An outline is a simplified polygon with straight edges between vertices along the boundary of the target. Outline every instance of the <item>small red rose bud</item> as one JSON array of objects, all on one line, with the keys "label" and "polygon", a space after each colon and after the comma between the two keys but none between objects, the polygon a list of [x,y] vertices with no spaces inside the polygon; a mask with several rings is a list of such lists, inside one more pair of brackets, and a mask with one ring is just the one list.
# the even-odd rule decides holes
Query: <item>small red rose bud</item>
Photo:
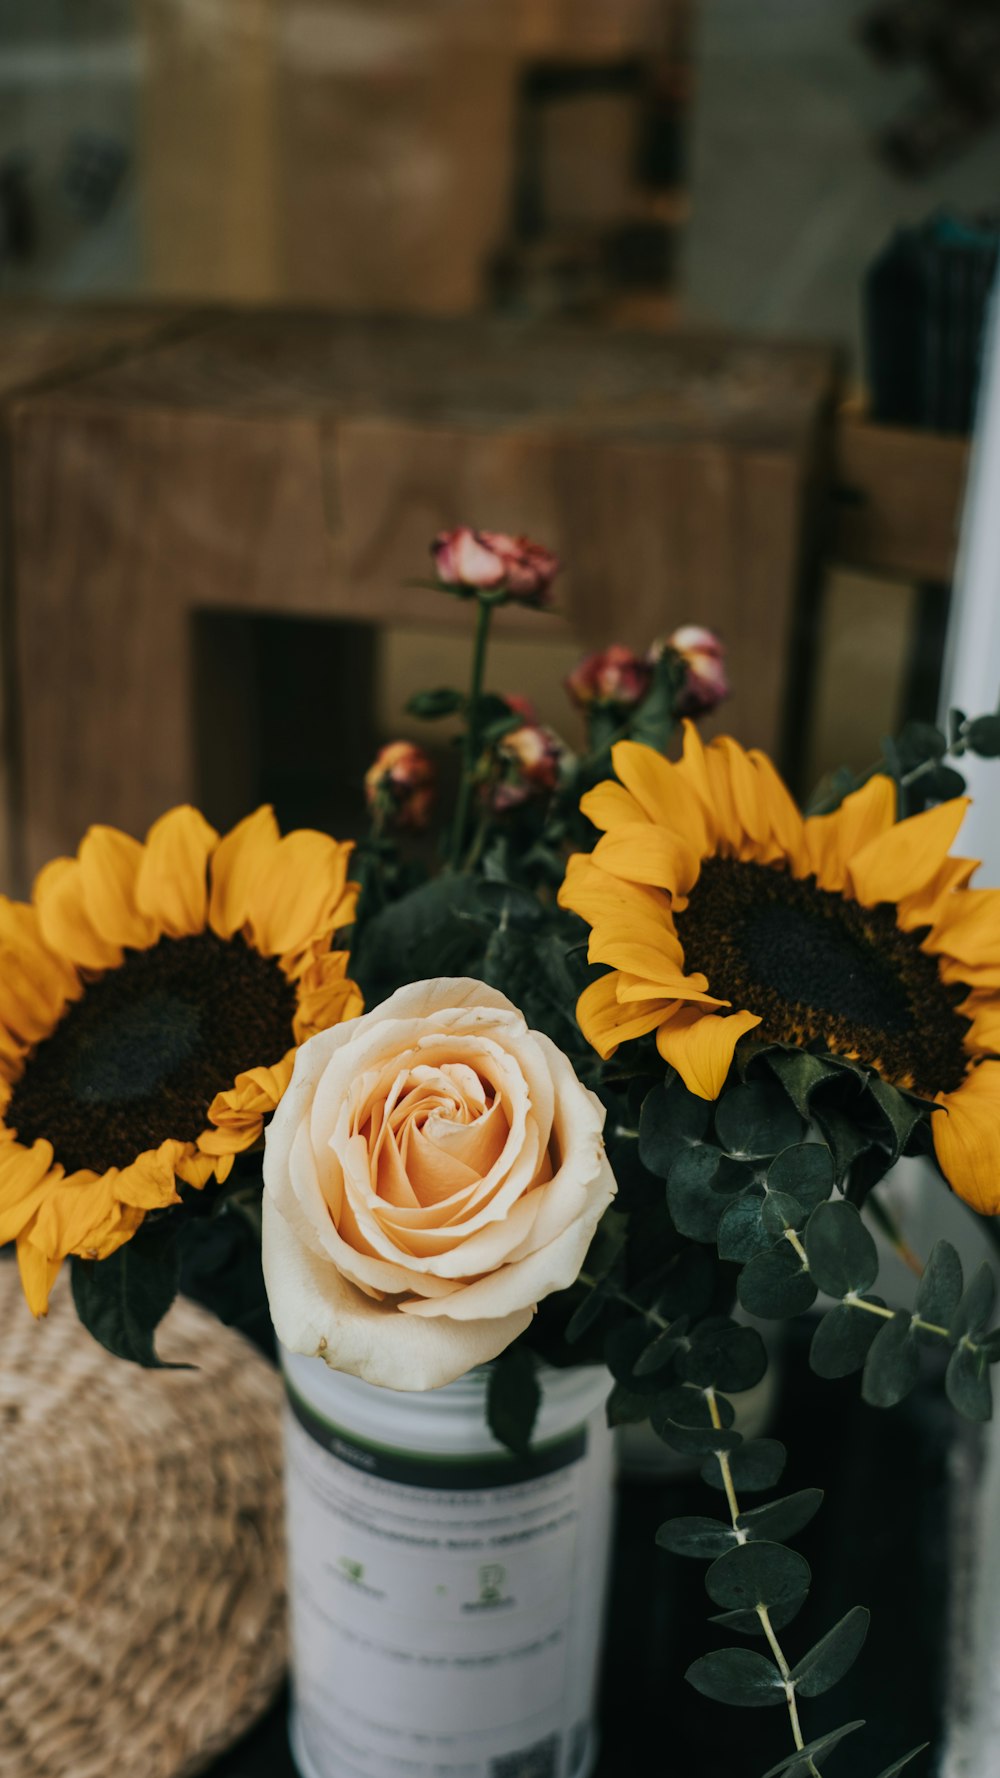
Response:
[{"label": "small red rose bud", "polygon": [[641,702],[648,692],[652,676],[652,665],[624,645],[614,644],[581,660],[565,680],[565,686],[573,702],[584,711],[593,706],[610,707],[623,712],[633,708]]},{"label": "small red rose bud", "polygon": [[531,725],[538,723],[538,713],[536,707],[530,699],[520,694],[501,693],[501,697],[512,713],[521,717],[524,723]]},{"label": "small red rose bud", "polygon": [[675,702],[675,715],[695,717],[709,713],[730,695],[731,690],[725,670],[725,647],[717,635],[709,629],[695,625],[684,625],[652,645],[650,660],[657,661],[665,651],[670,650],[685,664],[686,676]]},{"label": "small red rose bud", "polygon": [[377,823],[418,830],[426,827],[434,801],[436,772],[432,760],[421,747],[408,741],[394,741],[383,746],[365,775],[365,793],[368,807]]},{"label": "small red rose bud", "polygon": [[497,744],[496,757],[500,775],[488,788],[489,803],[495,812],[501,813],[520,805],[532,798],[549,794],[557,787],[569,751],[558,735],[542,724],[527,724],[504,735]]},{"label": "small red rose bud", "polygon": [[475,591],[504,591],[508,599],[541,606],[547,602],[550,586],[560,566],[558,559],[547,549],[525,537],[463,527],[439,533],[430,548],[439,579],[444,586],[465,588]]}]

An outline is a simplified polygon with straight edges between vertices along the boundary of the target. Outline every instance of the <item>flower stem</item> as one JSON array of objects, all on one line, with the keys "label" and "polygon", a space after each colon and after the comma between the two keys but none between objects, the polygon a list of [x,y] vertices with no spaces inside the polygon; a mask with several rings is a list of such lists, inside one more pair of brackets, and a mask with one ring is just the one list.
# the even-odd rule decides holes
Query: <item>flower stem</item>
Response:
[{"label": "flower stem", "polygon": [[[802,1749],[805,1745],[798,1714],[795,1686],[789,1665],[777,1637],[766,1606],[758,1605],[756,1609],[761,1626],[769,1645],[784,1687],[795,1748]],[[728,1452],[718,1450],[715,1455],[720,1468],[734,1533],[741,1544],[746,1542],[748,1534],[739,1527],[740,1510]],[[722,1420],[713,1388],[709,1387],[704,1392],[713,1426],[719,1431],[722,1427]],[[811,1778],[822,1778],[812,1759],[808,1758],[806,1768]]]},{"label": "flower stem", "polygon": [[479,712],[492,610],[494,601],[479,597],[477,601],[477,618],[473,650],[470,693],[466,729],[463,746],[462,769],[451,839],[450,862],[453,869],[459,869],[465,844],[475,769],[479,753]]}]

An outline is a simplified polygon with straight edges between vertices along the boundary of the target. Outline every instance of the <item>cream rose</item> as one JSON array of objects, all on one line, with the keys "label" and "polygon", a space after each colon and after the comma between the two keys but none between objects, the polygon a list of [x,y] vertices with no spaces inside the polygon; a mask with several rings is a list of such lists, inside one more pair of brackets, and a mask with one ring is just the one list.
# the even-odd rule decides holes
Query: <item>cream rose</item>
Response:
[{"label": "cream rose", "polygon": [[530,1323],[539,1300],[574,1283],[598,1222],[617,1190],[603,1145],[604,1109],[549,1038],[528,1028],[523,1016],[501,993],[471,979],[439,979],[406,986],[369,1014],[310,1038],[297,1052],[292,1079],[266,1133],[263,1265],[274,1326],[284,1345],[384,1387],[419,1391],[443,1385],[502,1352]]}]

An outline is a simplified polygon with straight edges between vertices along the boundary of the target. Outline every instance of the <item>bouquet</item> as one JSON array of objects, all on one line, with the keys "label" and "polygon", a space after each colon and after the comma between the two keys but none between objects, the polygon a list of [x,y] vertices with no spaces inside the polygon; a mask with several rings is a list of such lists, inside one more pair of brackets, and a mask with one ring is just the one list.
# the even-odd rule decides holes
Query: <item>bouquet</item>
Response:
[{"label": "bouquet", "polygon": [[[786,1710],[789,1753],[773,1774],[819,1778],[826,1757],[859,1723],[810,1738],[808,1701],[835,1686],[862,1650],[869,1614],[859,1604],[809,1649],[798,1645],[793,1621],[811,1585],[808,1564],[790,1545],[822,1501],[818,1488],[781,1496],[782,1445],[737,1431],[735,1401],[764,1377],[769,1357],[756,1325],[814,1312],[810,1365],[824,1379],[859,1372],[866,1401],[889,1408],[916,1385],[924,1346],[948,1353],[945,1390],[960,1415],[989,1418],[994,1280],[987,1266],[967,1283],[955,1248],[941,1240],[921,1264],[878,1195],[880,1182],[903,1154],[933,1155],[946,1187],[987,1218],[1000,1208],[1000,892],[970,886],[976,863],[952,852],[966,806],[957,758],[1000,754],[1000,715],[908,726],[864,772],[833,774],[801,813],[769,759],[724,735],[705,744],[695,724],[727,695],[723,649],[712,633],[688,626],[639,655],[617,646],[586,658],[566,681],[586,736],[574,752],[520,698],[487,689],[490,622],[500,605],[549,603],[558,563],[530,540],[461,528],[434,542],[435,585],[475,613],[471,684],[415,696],[413,716],[458,725],[459,787],[436,854],[428,842],[437,778],[429,752],[407,740],[385,746],[365,777],[372,830],[355,849],[314,831],[281,834],[265,808],[222,837],[192,808],[168,812],[141,842],[102,826],[40,873],[29,905],[0,900],[0,1241],[15,1241],[27,1304],[40,1316],[65,1258],[80,1319],[110,1351],[145,1365],[160,1364],[154,1334],[181,1280],[227,1222],[261,1231],[273,1324],[286,1346],[390,1389],[428,1390],[489,1364],[488,1414],[497,1439],[516,1452],[528,1448],[539,1399],[538,1365],[607,1364],[612,1423],[647,1422],[665,1444],[703,1467],[707,1512],[661,1526],[663,1547],[707,1562],[706,1591],[734,1645],[694,1659],[687,1678],[708,1700]],[[879,1296],[875,1224],[921,1273],[914,1309],[896,1308]]]}]

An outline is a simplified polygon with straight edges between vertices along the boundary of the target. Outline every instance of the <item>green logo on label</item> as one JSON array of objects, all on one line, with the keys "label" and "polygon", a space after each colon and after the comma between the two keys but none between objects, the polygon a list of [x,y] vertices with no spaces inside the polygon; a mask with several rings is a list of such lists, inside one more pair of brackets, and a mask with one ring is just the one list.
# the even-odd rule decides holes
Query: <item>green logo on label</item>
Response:
[{"label": "green logo on label", "polygon": [[485,1606],[499,1604],[503,1598],[502,1590],[506,1575],[505,1568],[499,1564],[490,1564],[479,1567],[479,1604]]},{"label": "green logo on label", "polygon": [[360,1583],[364,1575],[364,1564],[342,1556],[339,1560],[339,1565],[346,1578],[355,1583]]}]

